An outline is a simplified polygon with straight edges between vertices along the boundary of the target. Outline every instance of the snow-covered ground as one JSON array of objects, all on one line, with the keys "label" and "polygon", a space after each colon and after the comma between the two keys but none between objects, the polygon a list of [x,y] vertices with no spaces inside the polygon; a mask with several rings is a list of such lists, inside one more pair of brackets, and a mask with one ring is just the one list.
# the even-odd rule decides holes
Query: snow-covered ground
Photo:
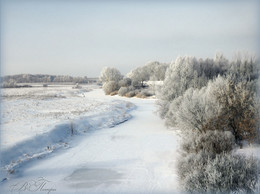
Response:
[{"label": "snow-covered ground", "polygon": [[[66,121],[73,121],[73,119],[82,115],[99,111],[102,112],[106,103],[104,101],[100,101],[93,99],[87,99],[83,98],[85,93],[91,89],[91,87],[79,90],[72,89],[72,86],[63,87],[49,87],[45,88],[41,87],[29,88],[3,89],[1,103],[2,101],[1,130],[1,143],[2,149],[12,146],[17,143],[33,136],[44,133],[52,129],[55,124]],[[100,106],[100,109],[95,107]]]},{"label": "snow-covered ground", "polygon": [[5,170],[9,168],[13,174],[6,175],[2,169],[0,193],[80,193],[180,193],[178,186],[175,168],[177,137],[175,133],[165,128],[163,121],[156,114],[155,99],[122,98],[117,96],[104,96],[102,89],[80,90],[50,88],[43,92],[44,88],[39,88],[34,91],[30,89],[23,89],[18,91],[27,90],[28,95],[18,94],[13,90],[4,93],[5,98],[2,103],[3,108],[1,126],[1,162]]}]

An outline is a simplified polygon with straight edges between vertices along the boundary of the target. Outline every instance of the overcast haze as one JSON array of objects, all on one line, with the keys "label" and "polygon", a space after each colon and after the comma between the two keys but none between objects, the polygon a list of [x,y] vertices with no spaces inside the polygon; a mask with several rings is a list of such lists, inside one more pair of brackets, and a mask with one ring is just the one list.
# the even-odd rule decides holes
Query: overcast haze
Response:
[{"label": "overcast haze", "polygon": [[1,2],[1,60],[2,74],[6,75],[23,73],[40,74],[52,74],[82,76],[94,77],[98,76],[103,66],[117,67],[124,75],[135,67],[143,65],[149,61],[170,62],[180,55],[190,55],[198,57],[214,57],[215,52],[221,52],[228,57],[238,50],[258,54],[259,34],[259,5],[257,0],[237,1],[152,1],[77,1],[61,0],[52,1],[46,0],[21,0],[17,1],[6,0]]}]

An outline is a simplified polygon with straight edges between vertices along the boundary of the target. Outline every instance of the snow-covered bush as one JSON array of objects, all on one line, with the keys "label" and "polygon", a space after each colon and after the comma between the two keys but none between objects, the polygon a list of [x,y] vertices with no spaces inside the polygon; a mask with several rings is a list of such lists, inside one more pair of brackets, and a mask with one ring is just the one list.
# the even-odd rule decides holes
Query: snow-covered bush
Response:
[{"label": "snow-covered bush", "polygon": [[[168,107],[168,112],[166,113],[165,120],[167,126],[174,127],[179,127],[183,132],[192,131],[196,131],[202,133],[206,131],[204,127],[209,121],[212,118],[216,117],[219,113],[221,109],[220,105],[218,104],[216,100],[212,97],[208,88],[205,87],[201,89],[195,89],[191,88],[186,91],[183,96],[179,96],[174,100],[171,103]],[[214,126],[212,126],[211,130],[214,130]]]},{"label": "snow-covered bush", "polygon": [[150,91],[146,90],[142,90],[136,94],[136,97],[141,98],[145,98],[149,97],[153,95]]},{"label": "snow-covered bush", "polygon": [[103,89],[106,95],[108,95],[115,91],[117,91],[119,88],[118,83],[115,81],[108,81],[110,82],[106,82],[103,86]]},{"label": "snow-covered bush", "polygon": [[129,87],[121,87],[118,92],[118,93],[120,96],[133,97],[135,96],[139,98],[145,98],[153,95],[152,94],[148,89],[136,89],[132,86]]},{"label": "snow-covered bush", "polygon": [[131,86],[132,82],[133,81],[129,78],[124,78],[124,79],[119,81],[119,86],[122,87],[127,87]]},{"label": "snow-covered bush", "polygon": [[133,97],[137,94],[136,93],[135,91],[130,91],[126,93],[125,96],[128,97]]},{"label": "snow-covered bush", "polygon": [[123,77],[119,70],[115,69],[117,68],[104,67],[101,72],[99,78],[102,83],[104,83],[112,81],[118,82],[123,79]]},{"label": "snow-covered bush", "polygon": [[131,85],[136,88],[140,88],[142,86],[141,83],[140,84],[138,80],[132,80],[132,81]]},{"label": "snow-covered bush", "polygon": [[[132,86],[128,86],[130,87],[121,87],[118,92],[119,95],[122,96],[132,97],[136,95],[136,89]],[[129,93],[128,95],[126,94]]]},{"label": "snow-covered bush", "polygon": [[118,91],[117,90],[112,92],[111,91],[110,96],[118,95]]},{"label": "snow-covered bush", "polygon": [[119,95],[122,96],[126,96],[124,95],[128,92],[128,88],[126,87],[121,87],[118,92]]},{"label": "snow-covered bush", "polygon": [[222,154],[216,156],[215,160],[209,160],[209,161],[205,169],[205,173],[208,181],[207,190],[217,190],[222,192],[229,191],[240,191],[244,192],[249,193],[254,191],[258,180],[258,163],[256,159],[252,157],[247,158],[241,155]]},{"label": "snow-covered bush", "polygon": [[248,193],[252,192],[256,189],[256,185],[258,181],[258,163],[256,159],[252,157],[248,158],[244,156],[238,155],[233,155],[225,153],[215,155],[209,155],[203,152],[196,154],[189,154],[184,157],[181,157],[178,162],[178,173],[180,182],[184,189],[191,192],[204,193],[221,193],[240,192],[244,192]]},{"label": "snow-covered bush", "polygon": [[[178,180],[183,188],[184,188],[190,191],[192,190],[196,191],[197,190],[196,187],[197,185],[193,183],[194,185],[190,186],[193,184],[188,182],[193,180],[188,180],[190,176],[191,177],[195,177],[195,174],[193,173],[196,173],[196,179],[194,179],[194,182],[199,180],[203,181],[204,179],[204,164],[205,166],[207,162],[209,157],[212,158],[214,157],[209,155],[204,152],[200,152],[198,153],[193,153],[185,155],[180,156],[177,159],[176,167],[177,167]],[[206,184],[204,183],[200,183],[204,185]],[[201,188],[200,184],[199,186],[198,184],[199,188]]]},{"label": "snow-covered bush", "polygon": [[200,134],[198,133],[191,133],[187,136],[183,137],[183,138],[180,149],[185,153],[198,153],[202,151],[206,153],[215,154],[219,154],[223,152],[228,153],[232,151],[236,146],[235,141],[235,139],[233,135],[230,131],[218,131],[214,130],[216,131],[208,131],[205,133]]}]

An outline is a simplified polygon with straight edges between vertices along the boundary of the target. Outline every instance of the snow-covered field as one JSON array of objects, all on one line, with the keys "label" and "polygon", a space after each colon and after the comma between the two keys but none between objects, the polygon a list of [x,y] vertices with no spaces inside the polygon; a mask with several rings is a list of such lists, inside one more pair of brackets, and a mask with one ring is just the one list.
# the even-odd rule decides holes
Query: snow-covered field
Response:
[{"label": "snow-covered field", "polygon": [[139,99],[135,98],[129,99],[116,96],[105,96],[102,90],[96,87],[92,88],[75,89],[65,87],[5,89],[2,96],[1,147],[1,181],[0,193],[94,193],[180,193],[174,166],[176,157],[177,137],[175,133],[165,128],[163,121],[156,114],[155,99]]}]

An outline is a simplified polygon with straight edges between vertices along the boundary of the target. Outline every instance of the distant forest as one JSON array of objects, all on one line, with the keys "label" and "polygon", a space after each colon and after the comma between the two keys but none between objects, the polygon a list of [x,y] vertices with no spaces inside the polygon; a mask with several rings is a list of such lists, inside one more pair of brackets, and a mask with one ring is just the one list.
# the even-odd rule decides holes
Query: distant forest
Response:
[{"label": "distant forest", "polygon": [[56,75],[38,74],[33,75],[31,74],[19,74],[17,75],[12,75],[1,77],[1,81],[2,83],[6,82],[8,83],[12,82],[19,83],[42,83],[61,82],[66,82],[83,83],[88,83],[88,79],[87,76],[79,77],[74,77],[66,75]]}]

